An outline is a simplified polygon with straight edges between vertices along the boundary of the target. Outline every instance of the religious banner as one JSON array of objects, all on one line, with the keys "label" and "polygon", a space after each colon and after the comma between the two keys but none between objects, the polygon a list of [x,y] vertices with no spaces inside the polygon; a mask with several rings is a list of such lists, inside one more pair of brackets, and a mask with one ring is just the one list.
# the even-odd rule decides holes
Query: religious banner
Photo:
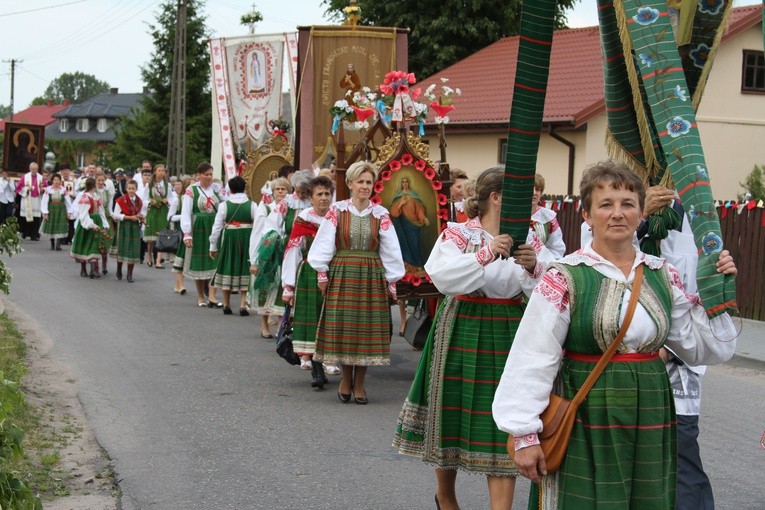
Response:
[{"label": "religious banner", "polygon": [[271,34],[267,35],[252,35],[223,39],[226,62],[228,97],[234,139],[238,142],[250,141],[256,144],[260,144],[267,133],[266,128],[270,120],[275,120],[281,117],[282,82],[285,38],[284,34]]},{"label": "religious banner", "polygon": [[44,138],[45,126],[21,123],[6,122],[5,127],[3,158],[2,164],[4,169],[8,170],[13,175],[22,175],[29,171],[29,164],[36,162],[42,171],[44,160]]},{"label": "religious banner", "polygon": [[[213,153],[216,157],[210,157],[213,164],[217,163],[219,157],[223,162],[226,179],[234,178],[237,174],[234,146],[231,133],[231,120],[229,112],[228,95],[226,87],[226,76],[224,54],[222,43],[223,39],[210,39],[210,46],[213,105],[216,107],[213,116]],[[221,142],[218,146],[218,137]]]},{"label": "religious banner", "polygon": [[[310,31],[301,30],[300,81],[301,134],[310,133],[311,152],[310,161],[300,161],[304,167],[325,154],[333,120],[329,111],[338,100],[347,99],[347,94],[359,91],[364,86],[375,87],[382,82],[386,73],[397,66],[396,54],[397,32],[395,28],[332,26],[310,27]],[[347,132],[345,139],[349,145],[358,141],[360,134]],[[301,139],[301,153],[304,154],[302,146],[309,141]],[[307,35],[309,39],[305,47],[302,38]],[[304,89],[310,86],[310,92]]]}]

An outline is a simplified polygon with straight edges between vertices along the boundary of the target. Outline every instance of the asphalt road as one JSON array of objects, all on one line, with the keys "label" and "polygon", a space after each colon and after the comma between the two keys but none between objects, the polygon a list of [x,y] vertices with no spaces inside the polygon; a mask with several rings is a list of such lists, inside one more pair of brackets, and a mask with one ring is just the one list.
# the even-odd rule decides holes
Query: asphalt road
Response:
[{"label": "asphalt road", "polygon": [[[370,367],[367,384],[370,405],[341,404],[336,398],[336,376],[322,392],[309,388],[309,373],[288,365],[274,353],[273,341],[259,338],[259,317],[223,316],[221,310],[197,309],[192,282],[186,281],[190,293],[183,297],[173,294],[173,273],[137,266],[134,285],[116,280],[112,261],[108,277],[93,281],[79,277],[79,268],[65,252],[51,252],[46,241],[24,243],[25,252],[7,261],[14,275],[10,299],[30,314],[53,339],[52,355],[71,366],[78,379],[79,394],[98,439],[112,459],[122,492],[123,509],[433,509],[433,470],[418,460],[398,455],[390,446],[399,409],[407,393],[419,357],[401,337],[393,338],[391,367]],[[765,509],[765,451],[758,445],[765,426],[765,366],[727,366],[710,368],[704,387],[701,443],[704,462],[713,483],[718,509]],[[489,508],[484,477],[462,474],[458,477],[458,492],[464,510]],[[519,480],[515,508],[525,508],[528,483]]]}]

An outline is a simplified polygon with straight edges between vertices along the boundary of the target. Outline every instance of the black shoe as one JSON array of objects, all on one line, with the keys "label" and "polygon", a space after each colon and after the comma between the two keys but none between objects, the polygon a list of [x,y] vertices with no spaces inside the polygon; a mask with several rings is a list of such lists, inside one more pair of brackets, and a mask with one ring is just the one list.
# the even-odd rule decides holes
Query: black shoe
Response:
[{"label": "black shoe", "polygon": [[133,283],[134,281],[133,277],[131,276],[127,276],[126,281],[129,283]]},{"label": "black shoe", "polygon": [[122,272],[119,268],[116,273],[116,277],[118,280],[122,280],[123,274],[122,276]]},{"label": "black shoe", "polygon": [[230,307],[224,307],[223,310],[223,314],[226,315],[232,315],[233,312],[232,311]]},{"label": "black shoe", "polygon": [[356,397],[354,393],[354,400],[356,404],[361,405],[367,405],[368,403],[368,398],[366,397]]},{"label": "black shoe", "polygon": [[337,394],[338,398],[342,403],[346,403],[350,402],[351,396],[351,394],[344,394],[339,391],[339,389]]},{"label": "black shoe", "polygon": [[86,270],[85,269],[81,269],[80,276],[83,277],[88,277],[88,274]]},{"label": "black shoe", "polygon": [[315,388],[323,389],[324,385],[327,381],[324,376],[322,363],[317,361],[313,360],[311,369],[312,377],[311,386]]},{"label": "black shoe", "polygon": [[55,240],[51,239],[50,245],[51,243],[50,250],[53,251],[55,250]]},{"label": "black shoe", "polygon": [[108,270],[105,268],[104,268],[101,274],[103,275],[107,275],[108,274]]},{"label": "black shoe", "polygon": [[95,274],[91,271],[89,275],[90,280],[91,279],[94,279],[95,278]]},{"label": "black shoe", "polygon": [[239,312],[240,316],[249,316],[250,314],[247,308],[240,308]]}]

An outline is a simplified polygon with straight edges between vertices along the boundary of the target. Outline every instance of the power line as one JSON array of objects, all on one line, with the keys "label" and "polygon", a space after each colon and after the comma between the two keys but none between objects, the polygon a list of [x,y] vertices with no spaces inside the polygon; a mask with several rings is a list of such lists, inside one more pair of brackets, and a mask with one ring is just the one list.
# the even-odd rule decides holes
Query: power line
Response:
[{"label": "power line", "polygon": [[69,5],[85,2],[89,0],[76,0],[70,2],[44,7],[8,13],[0,13],[0,17],[4,17],[14,15],[23,14],[56,8]]}]

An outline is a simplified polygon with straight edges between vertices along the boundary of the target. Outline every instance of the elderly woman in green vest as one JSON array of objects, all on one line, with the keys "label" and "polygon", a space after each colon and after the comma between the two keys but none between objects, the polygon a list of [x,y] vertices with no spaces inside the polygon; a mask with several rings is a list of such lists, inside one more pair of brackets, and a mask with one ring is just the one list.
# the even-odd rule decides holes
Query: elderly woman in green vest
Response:
[{"label": "elderly woman in green vest", "polygon": [[[531,504],[546,509],[674,509],[676,485],[676,441],[673,396],[664,365],[657,351],[665,344],[689,365],[725,362],[734,355],[736,330],[727,312],[709,319],[697,296],[685,292],[677,270],[661,258],[643,254],[633,241],[644,208],[645,190],[641,179],[623,165],[606,160],[586,170],[580,188],[584,219],[592,230],[593,240],[578,251],[552,264],[533,292],[518,330],[493,402],[493,417],[499,428],[514,436],[507,448],[513,448],[519,472],[534,481]],[[624,317],[638,266],[642,265],[644,274],[637,307],[623,341],[578,410],[567,452],[558,472],[548,475],[538,436],[542,426],[539,416],[547,406],[551,391],[571,400],[618,332]],[[717,271],[726,274],[737,274],[731,255],[720,249]]]}]

